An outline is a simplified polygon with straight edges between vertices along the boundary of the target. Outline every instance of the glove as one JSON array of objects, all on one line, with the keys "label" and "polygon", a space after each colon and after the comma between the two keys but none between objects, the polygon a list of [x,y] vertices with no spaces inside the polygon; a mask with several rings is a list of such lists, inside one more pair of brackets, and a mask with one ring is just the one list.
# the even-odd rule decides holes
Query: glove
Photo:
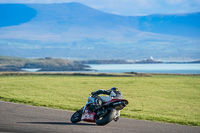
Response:
[{"label": "glove", "polygon": [[95,92],[91,92],[91,95],[95,95],[97,93]]}]

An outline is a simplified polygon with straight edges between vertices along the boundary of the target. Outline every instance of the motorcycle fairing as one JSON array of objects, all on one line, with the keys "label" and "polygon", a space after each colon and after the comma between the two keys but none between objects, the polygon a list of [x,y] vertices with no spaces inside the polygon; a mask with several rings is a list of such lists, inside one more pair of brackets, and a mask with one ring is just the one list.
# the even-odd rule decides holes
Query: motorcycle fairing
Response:
[{"label": "motorcycle fairing", "polygon": [[91,122],[95,122],[95,117],[96,113],[94,112],[90,112],[90,114],[88,110],[86,107],[84,114],[83,112],[81,120],[84,121]]},{"label": "motorcycle fairing", "polygon": [[103,105],[107,105],[111,103],[113,103],[119,101],[126,101],[128,105],[128,101],[124,99],[111,99],[111,100],[107,102],[103,102]]},{"label": "motorcycle fairing", "polygon": [[124,99],[113,99],[108,102],[107,103],[103,103],[103,106],[109,106],[111,103],[113,107],[117,110],[122,110],[128,103],[128,101]]}]

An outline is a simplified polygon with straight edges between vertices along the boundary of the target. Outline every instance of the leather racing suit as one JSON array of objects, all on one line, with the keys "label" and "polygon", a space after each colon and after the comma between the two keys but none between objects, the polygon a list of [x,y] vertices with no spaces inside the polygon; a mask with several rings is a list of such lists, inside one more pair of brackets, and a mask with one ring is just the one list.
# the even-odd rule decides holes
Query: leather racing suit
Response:
[{"label": "leather racing suit", "polygon": [[[102,101],[103,102],[107,102],[114,98],[115,99],[122,99],[122,93],[120,91],[116,91],[109,89],[111,90],[102,90],[102,89],[95,92],[90,93],[93,95],[105,94],[110,96],[108,97],[104,96],[100,96],[100,97]],[[113,120],[117,121],[119,118],[120,114],[120,110],[117,110],[117,117]]]},{"label": "leather racing suit", "polygon": [[109,97],[118,99],[122,99],[122,95],[120,91],[114,91],[110,89],[108,90],[101,90],[103,89],[97,91],[95,92],[90,93],[93,95],[105,94],[110,96]]}]

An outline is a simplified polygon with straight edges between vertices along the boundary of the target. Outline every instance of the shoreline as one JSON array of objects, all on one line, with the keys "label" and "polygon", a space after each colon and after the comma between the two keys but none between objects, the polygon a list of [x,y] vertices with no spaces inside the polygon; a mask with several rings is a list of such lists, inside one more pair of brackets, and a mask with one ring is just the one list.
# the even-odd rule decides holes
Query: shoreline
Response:
[{"label": "shoreline", "polygon": [[8,72],[0,72],[0,76],[15,76],[32,75],[47,75],[54,76],[52,75],[69,76],[100,76],[117,77],[152,77],[154,75],[166,75],[183,76],[200,76],[200,74],[184,74],[168,73],[141,73],[133,72],[135,73],[130,72],[120,73],[100,73],[96,72],[94,73],[90,72],[92,73],[82,72],[52,72],[54,71],[50,72],[14,72],[10,71],[12,72],[6,71]]}]

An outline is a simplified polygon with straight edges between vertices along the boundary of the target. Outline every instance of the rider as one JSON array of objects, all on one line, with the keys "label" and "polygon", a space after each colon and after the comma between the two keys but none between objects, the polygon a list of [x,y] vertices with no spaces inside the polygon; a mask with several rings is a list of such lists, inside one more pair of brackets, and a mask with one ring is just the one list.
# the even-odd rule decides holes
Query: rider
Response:
[{"label": "rider", "polygon": [[103,89],[90,93],[93,95],[105,94],[109,95],[109,97],[118,99],[122,99],[122,95],[120,91],[119,92],[118,88],[114,87],[108,90],[101,90]]},{"label": "rider", "polygon": [[[101,96],[100,95],[101,99],[99,102],[99,99],[98,101],[98,105],[96,106],[100,107],[102,103],[103,102],[100,102],[102,100],[104,102],[108,102],[109,101],[113,98],[118,99],[122,99],[122,95],[120,91],[119,92],[118,88],[114,87],[108,90],[101,90],[103,89],[90,93],[93,95],[105,94],[109,95],[109,97]],[[116,121],[119,119],[120,114],[120,110],[118,110],[117,113],[117,117],[113,119]]]}]

